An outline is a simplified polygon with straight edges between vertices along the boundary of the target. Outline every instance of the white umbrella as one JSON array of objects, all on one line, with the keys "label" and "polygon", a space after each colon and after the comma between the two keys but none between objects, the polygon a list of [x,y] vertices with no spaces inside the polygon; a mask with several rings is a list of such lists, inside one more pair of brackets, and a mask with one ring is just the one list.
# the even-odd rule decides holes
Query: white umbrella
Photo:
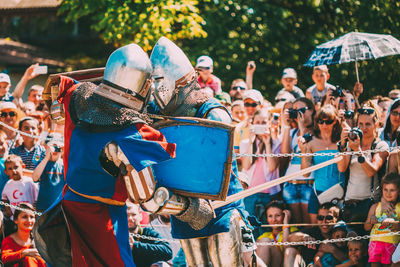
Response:
[{"label": "white umbrella", "polygon": [[309,57],[307,61],[304,65],[311,67],[321,65],[340,64],[354,61],[356,69],[357,81],[359,83],[359,78],[357,61],[362,60],[374,59],[386,56],[400,54],[400,41],[390,35],[354,32],[350,32],[340,37],[317,46]]}]

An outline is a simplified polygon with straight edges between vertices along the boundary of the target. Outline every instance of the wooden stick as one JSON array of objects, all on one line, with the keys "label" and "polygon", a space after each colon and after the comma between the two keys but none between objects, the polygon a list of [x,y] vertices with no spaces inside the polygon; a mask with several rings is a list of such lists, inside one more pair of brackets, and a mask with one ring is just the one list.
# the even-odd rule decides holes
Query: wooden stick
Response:
[{"label": "wooden stick", "polygon": [[356,59],[355,63],[355,67],[356,73],[357,83],[359,83],[359,79],[358,64]]},{"label": "wooden stick", "polygon": [[269,182],[262,184],[227,197],[225,201],[212,201],[211,206],[215,209],[224,206],[238,200],[252,195],[264,190],[283,183],[288,181],[292,179],[322,168],[327,166],[339,162],[344,158],[340,156],[330,160],[304,169],[292,174],[287,175]]}]

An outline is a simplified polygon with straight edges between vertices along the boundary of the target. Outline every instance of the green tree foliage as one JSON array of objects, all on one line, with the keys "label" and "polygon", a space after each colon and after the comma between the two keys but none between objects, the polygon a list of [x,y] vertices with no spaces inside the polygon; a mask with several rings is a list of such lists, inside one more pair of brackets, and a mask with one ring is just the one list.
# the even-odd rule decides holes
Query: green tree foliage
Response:
[{"label": "green tree foliage", "polygon": [[[400,2],[393,0],[377,0],[371,1],[349,0],[245,0],[172,1],[164,0],[156,1],[142,0],[64,0],[61,11],[67,13],[67,20],[73,21],[83,17],[90,17],[95,30],[99,32],[104,40],[117,46],[135,41],[149,51],[160,36],[167,36],[183,48],[194,64],[196,58],[203,54],[210,55],[215,61],[214,72],[223,82],[223,89],[228,91],[233,78],[244,78],[247,61],[255,59],[257,66],[254,81],[254,88],[260,89],[271,101],[281,87],[280,80],[283,68],[292,66],[297,70],[299,78],[299,86],[304,89],[313,84],[311,77],[312,69],[302,66],[316,45],[341,36],[351,31],[391,34],[400,39]],[[360,79],[364,84],[365,89],[364,98],[379,94],[385,94],[400,83],[400,55],[375,60],[364,61],[359,64]],[[349,63],[340,65],[330,65],[331,78],[329,82],[351,89],[356,79],[354,64]]]},{"label": "green tree foliage", "polygon": [[200,37],[206,37],[206,33],[202,28],[203,19],[198,14],[198,10],[196,6],[198,1],[190,0],[160,0],[156,1],[150,0],[63,0],[60,10],[60,14],[66,13],[66,22],[75,21],[83,17],[91,19],[93,29],[101,34],[101,38],[107,43],[111,43],[118,47],[125,44],[135,42],[142,46],[144,50],[150,50],[157,39],[164,35],[172,40]]},{"label": "green tree foliage", "polygon": [[[228,90],[232,80],[236,78],[244,78],[245,67],[248,60],[255,60],[257,65],[254,81],[254,87],[261,90],[269,99],[273,99],[276,93],[281,87],[280,80],[283,68],[288,67],[293,67],[297,70],[299,78],[299,86],[304,89],[313,84],[311,77],[312,69],[302,66],[316,45],[334,39],[352,31],[388,34],[400,39],[400,3],[394,0],[386,1],[322,0],[255,0],[251,1],[239,0],[222,0],[204,4],[199,7],[206,22],[204,29],[208,34],[206,38],[199,40],[185,41],[184,49],[194,58],[202,54],[208,54],[216,61],[215,72],[225,83],[223,89]],[[385,94],[399,84],[400,70],[399,66],[400,56],[394,56],[373,60],[359,62],[360,79],[366,89],[364,94],[364,98],[379,94]],[[340,65],[330,65],[331,78],[329,82],[351,89],[356,79],[354,62]]]}]

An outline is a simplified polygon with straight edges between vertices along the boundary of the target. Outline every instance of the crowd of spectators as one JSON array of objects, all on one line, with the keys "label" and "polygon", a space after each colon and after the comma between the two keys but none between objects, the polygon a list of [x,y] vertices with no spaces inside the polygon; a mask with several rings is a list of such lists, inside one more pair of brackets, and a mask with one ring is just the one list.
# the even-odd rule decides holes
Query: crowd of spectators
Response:
[{"label": "crowd of spectators", "polygon": [[[257,66],[252,60],[248,63],[244,79],[235,79],[229,88],[222,88],[222,81],[214,74],[213,60],[207,56],[200,56],[196,62],[200,87],[221,103],[231,114],[234,127],[234,151],[238,154],[239,177],[245,189],[254,187],[337,157],[338,152],[358,152],[357,154],[343,155],[340,161],[307,174],[300,175],[287,182],[269,188],[244,199],[246,209],[256,220],[253,233],[257,241],[262,243],[279,242],[302,242],[333,239],[373,234],[370,240],[360,240],[293,246],[258,245],[255,251],[259,261],[268,266],[388,266],[400,259],[400,251],[396,251],[400,236],[390,234],[399,230],[400,204],[398,196],[400,188],[400,159],[396,151],[391,151],[400,141],[400,90],[393,90],[386,96],[376,96],[360,103],[359,99],[364,89],[361,83],[356,83],[353,89],[345,89],[328,83],[330,76],[326,65],[314,67],[312,77],[314,84],[304,90],[296,86],[299,78],[294,68],[284,68],[281,78],[282,88],[271,102],[264,98],[260,91],[253,88],[253,76]],[[11,93],[11,80],[7,74],[0,72],[0,189],[3,202],[23,207],[25,212],[2,204],[2,261],[11,265],[41,266],[45,264],[35,249],[30,234],[35,218],[35,211],[42,212],[52,204],[64,187],[64,170],[62,156],[64,147],[62,126],[50,121],[48,110],[42,99],[43,86],[35,85],[29,88],[27,101],[22,100],[27,82],[38,75],[34,71],[35,65],[31,65]],[[157,238],[171,239],[169,217],[149,215],[134,204],[128,203],[128,222],[131,235],[130,243],[137,266],[185,266],[184,256],[179,244],[137,238],[136,234]],[[243,154],[285,154],[312,153],[304,155],[273,157],[239,156]],[[389,234],[383,237],[379,234]]]},{"label": "crowd of spectators", "polygon": [[[235,128],[234,146],[240,171],[239,176],[245,188],[251,188],[338,157],[340,152],[349,152],[335,163],[259,192],[244,199],[245,209],[261,223],[252,231],[258,242],[264,243],[256,249],[257,256],[268,266],[389,266],[398,262],[400,250],[395,253],[399,240],[398,235],[390,235],[400,229],[399,224],[400,215],[398,194],[400,187],[400,158],[394,149],[400,141],[400,90],[392,90],[387,96],[382,95],[360,102],[364,89],[362,83],[355,83],[353,88],[347,89],[327,83],[330,77],[327,65],[313,67],[312,79],[314,84],[304,90],[297,86],[299,77],[293,68],[283,68],[281,79],[282,88],[270,103],[260,92],[252,87],[253,74],[256,68],[254,62],[248,62],[245,79],[235,79],[227,93],[216,90],[214,95],[231,113]],[[365,235],[375,235],[368,240],[362,240],[293,246],[278,246],[264,245],[269,242],[302,242],[334,239]],[[253,154],[292,154],[300,155],[273,157],[258,157]],[[204,65],[196,67],[201,77]],[[208,59],[209,69],[213,71],[212,60]],[[207,82],[201,85],[207,90]],[[382,237],[376,235],[389,234]],[[202,60],[209,57],[201,56]]]}]

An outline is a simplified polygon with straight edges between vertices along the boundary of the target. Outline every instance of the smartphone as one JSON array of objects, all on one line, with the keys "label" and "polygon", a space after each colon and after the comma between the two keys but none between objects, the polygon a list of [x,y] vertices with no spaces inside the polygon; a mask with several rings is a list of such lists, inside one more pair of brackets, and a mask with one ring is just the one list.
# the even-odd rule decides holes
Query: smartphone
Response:
[{"label": "smartphone", "polygon": [[275,125],[279,124],[279,120],[280,114],[278,113],[273,113],[273,114],[272,118],[271,123]]},{"label": "smartphone", "polygon": [[43,66],[38,66],[34,67],[34,73],[39,74],[47,74],[48,72],[48,66],[46,65],[41,65]]},{"label": "smartphone", "polygon": [[266,125],[252,125],[252,130],[253,128],[254,133],[258,135],[265,134],[266,130]]}]

